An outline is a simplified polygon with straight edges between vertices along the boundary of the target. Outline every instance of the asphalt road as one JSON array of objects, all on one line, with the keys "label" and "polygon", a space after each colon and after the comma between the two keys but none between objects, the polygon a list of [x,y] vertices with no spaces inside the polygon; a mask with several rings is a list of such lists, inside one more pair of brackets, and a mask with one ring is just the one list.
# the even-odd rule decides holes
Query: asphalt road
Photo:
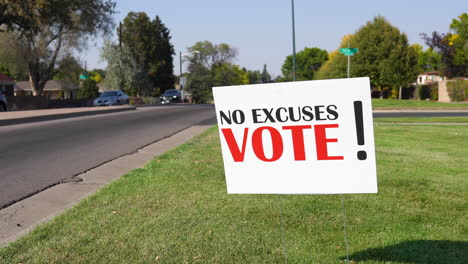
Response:
[{"label": "asphalt road", "polygon": [[116,158],[133,152],[142,147],[164,138],[193,125],[199,123],[216,124],[214,107],[209,105],[174,105],[170,106],[144,107],[133,111],[36,123],[0,127],[0,209],[58,183],[62,181],[70,180],[76,175]]}]

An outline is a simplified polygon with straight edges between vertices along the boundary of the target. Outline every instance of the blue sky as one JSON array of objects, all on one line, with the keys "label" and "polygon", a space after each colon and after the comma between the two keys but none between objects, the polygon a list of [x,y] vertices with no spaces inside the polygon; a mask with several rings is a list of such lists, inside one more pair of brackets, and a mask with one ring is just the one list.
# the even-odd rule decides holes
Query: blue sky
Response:
[{"label": "blue sky", "polygon": [[[287,55],[292,54],[291,0],[203,0],[199,1],[189,0],[117,0],[115,23],[121,21],[131,11],[147,13],[152,20],[157,14],[171,31],[173,45],[177,54],[174,58],[175,74],[179,75],[179,51],[185,52],[188,47],[199,41],[208,40],[216,44],[223,42],[235,47],[239,53],[235,63],[252,70],[262,70],[265,63],[273,75],[281,75],[281,67]],[[383,15],[409,37],[409,42],[423,44],[419,34],[423,32],[428,33],[434,31],[447,32],[452,19],[464,12],[468,12],[468,0],[458,0],[435,1],[429,0],[395,0],[391,1],[371,0],[338,1],[332,0],[325,1],[295,0],[296,52],[306,47],[319,47],[330,52],[338,48],[341,38],[345,35],[353,32],[377,15]],[[103,41],[99,38],[90,42],[89,49],[81,54],[81,59],[86,61],[89,69],[106,67],[99,59],[99,49]]]}]

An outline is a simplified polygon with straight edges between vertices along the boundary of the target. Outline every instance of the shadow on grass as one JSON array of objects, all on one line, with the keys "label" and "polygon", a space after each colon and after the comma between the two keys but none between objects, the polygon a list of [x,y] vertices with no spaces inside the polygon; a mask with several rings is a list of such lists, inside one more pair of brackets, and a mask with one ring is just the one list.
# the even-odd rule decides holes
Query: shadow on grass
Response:
[{"label": "shadow on grass", "polygon": [[354,254],[350,256],[350,260],[358,261],[390,261],[400,263],[429,264],[455,264],[468,263],[468,242],[464,241],[448,241],[426,240],[418,240],[414,241],[408,241],[391,246],[376,248],[371,248]]}]

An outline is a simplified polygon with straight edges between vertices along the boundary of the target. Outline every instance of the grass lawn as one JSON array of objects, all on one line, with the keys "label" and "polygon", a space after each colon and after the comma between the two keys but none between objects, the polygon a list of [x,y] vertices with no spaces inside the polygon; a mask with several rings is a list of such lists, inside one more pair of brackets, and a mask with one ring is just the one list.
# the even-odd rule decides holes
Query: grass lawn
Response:
[{"label": "grass lawn", "polygon": [[468,116],[463,116],[459,117],[412,117],[390,118],[374,118],[374,122],[383,123],[468,123]]},{"label": "grass lawn", "polygon": [[428,101],[410,100],[383,99],[372,99],[373,110],[401,110],[405,109],[412,110],[468,110],[468,103],[444,103]]},{"label": "grass lawn", "polygon": [[[0,251],[0,263],[255,263],[284,263],[281,239],[278,195],[227,195],[217,130],[213,128],[196,139],[159,157],[143,169],[137,169],[101,190],[78,205]],[[345,195],[349,246],[353,263],[421,263],[450,264],[465,263],[468,258],[468,224],[466,214],[468,148],[468,129],[464,126],[404,126],[383,124],[375,126],[379,189],[379,194],[365,194]],[[340,195],[282,196],[288,263],[342,263],[346,254],[343,237]]]}]

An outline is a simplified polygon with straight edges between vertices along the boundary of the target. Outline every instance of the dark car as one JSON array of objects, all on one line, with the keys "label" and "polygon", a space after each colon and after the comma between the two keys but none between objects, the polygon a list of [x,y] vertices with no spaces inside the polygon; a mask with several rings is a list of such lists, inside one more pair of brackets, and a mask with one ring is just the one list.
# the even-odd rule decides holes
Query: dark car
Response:
[{"label": "dark car", "polygon": [[8,111],[7,110],[7,104],[6,97],[0,90],[0,112]]},{"label": "dark car", "polygon": [[129,102],[129,97],[122,91],[118,90],[116,91],[107,91],[103,92],[100,96],[93,101],[93,105],[96,106],[108,106],[115,105],[128,104]]},{"label": "dark car", "polygon": [[167,90],[160,96],[160,100],[161,104],[176,103],[181,101],[181,91],[179,90],[174,89],[171,89]]}]

